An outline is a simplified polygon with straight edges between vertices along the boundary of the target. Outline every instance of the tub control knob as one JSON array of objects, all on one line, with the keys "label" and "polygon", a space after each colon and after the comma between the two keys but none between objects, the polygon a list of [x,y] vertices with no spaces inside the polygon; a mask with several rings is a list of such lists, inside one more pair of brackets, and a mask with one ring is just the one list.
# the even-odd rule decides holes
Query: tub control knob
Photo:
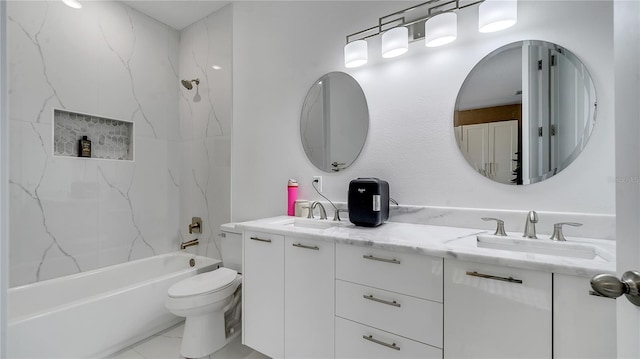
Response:
[{"label": "tub control knob", "polygon": [[189,233],[192,234],[192,233],[201,234],[202,232],[202,219],[199,217],[192,217],[192,222],[193,223],[189,224]]}]

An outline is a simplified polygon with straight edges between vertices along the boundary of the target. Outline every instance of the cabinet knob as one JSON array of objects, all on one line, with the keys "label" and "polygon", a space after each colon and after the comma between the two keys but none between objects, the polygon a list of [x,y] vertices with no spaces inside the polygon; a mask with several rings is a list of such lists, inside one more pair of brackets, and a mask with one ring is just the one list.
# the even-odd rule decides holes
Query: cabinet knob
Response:
[{"label": "cabinet knob", "polygon": [[616,298],[624,294],[630,302],[637,306],[640,306],[640,272],[636,271],[627,271],[622,276],[620,280],[615,276],[610,274],[598,274],[591,279],[591,286],[595,292],[603,296],[611,298]]}]

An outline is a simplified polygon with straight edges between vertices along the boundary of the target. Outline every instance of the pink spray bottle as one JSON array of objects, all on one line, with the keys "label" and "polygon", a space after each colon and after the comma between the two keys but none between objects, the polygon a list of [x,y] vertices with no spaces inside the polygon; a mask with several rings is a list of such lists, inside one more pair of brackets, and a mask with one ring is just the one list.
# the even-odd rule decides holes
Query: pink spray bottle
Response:
[{"label": "pink spray bottle", "polygon": [[291,178],[288,182],[288,199],[287,214],[290,216],[295,216],[295,203],[298,197],[298,184],[296,180]]}]

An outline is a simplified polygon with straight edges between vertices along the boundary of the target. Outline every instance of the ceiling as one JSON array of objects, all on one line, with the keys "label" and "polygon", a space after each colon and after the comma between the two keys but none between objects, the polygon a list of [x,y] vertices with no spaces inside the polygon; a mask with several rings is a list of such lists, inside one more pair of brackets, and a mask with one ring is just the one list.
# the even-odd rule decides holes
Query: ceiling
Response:
[{"label": "ceiling", "polygon": [[218,10],[232,1],[202,0],[121,0],[122,2],[139,11],[153,18],[178,30],[181,30],[199,20]]}]

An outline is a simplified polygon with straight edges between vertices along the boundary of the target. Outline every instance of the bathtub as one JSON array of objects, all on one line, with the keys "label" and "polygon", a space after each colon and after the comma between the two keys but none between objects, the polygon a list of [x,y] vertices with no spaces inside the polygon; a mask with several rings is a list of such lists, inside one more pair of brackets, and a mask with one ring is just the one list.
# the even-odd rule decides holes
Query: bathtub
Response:
[{"label": "bathtub", "polygon": [[[180,322],[183,318],[177,317],[167,311],[164,304],[168,288],[175,282],[196,274],[217,269],[221,263],[219,260],[180,252],[175,252],[152,257],[8,289],[8,325],[7,346],[9,358],[87,358],[104,357],[162,330]],[[189,261],[195,259],[195,265],[191,267]]]}]

